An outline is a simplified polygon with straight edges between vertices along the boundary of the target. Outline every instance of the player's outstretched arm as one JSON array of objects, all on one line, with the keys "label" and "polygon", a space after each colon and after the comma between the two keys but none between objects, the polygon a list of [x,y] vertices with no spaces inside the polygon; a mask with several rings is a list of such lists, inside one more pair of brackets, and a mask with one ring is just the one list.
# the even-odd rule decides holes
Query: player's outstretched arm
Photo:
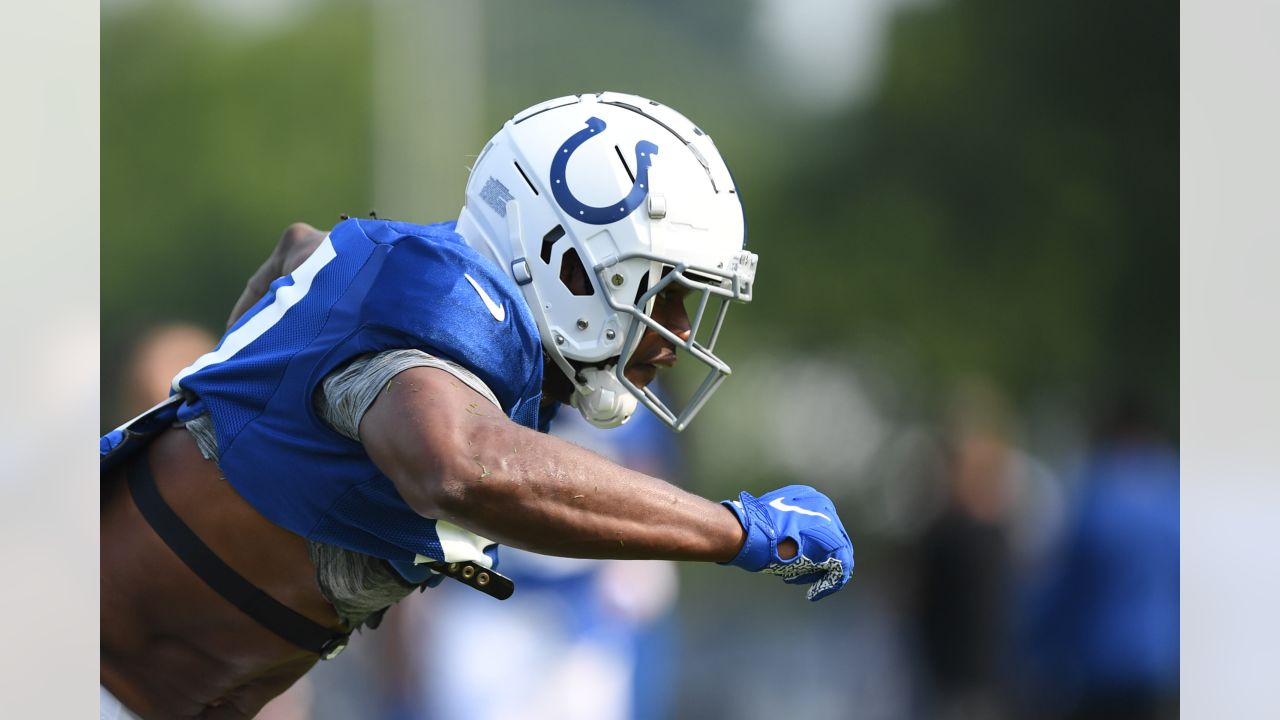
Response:
[{"label": "player's outstretched arm", "polygon": [[401,372],[365,413],[359,429],[365,449],[414,510],[427,517],[445,519],[497,542],[545,554],[590,558],[654,558],[727,562],[737,554],[747,534],[728,509],[660,480],[622,468],[582,448],[513,423],[482,396],[443,370],[421,367]]},{"label": "player's outstretched arm", "polygon": [[814,600],[842,587],[852,569],[852,547],[828,499],[811,489],[786,495],[789,500],[773,503],[772,493],[757,500],[744,493],[737,503],[715,503],[653,477],[622,468],[587,450],[511,422],[479,394],[442,370],[416,367],[397,376],[363,416],[359,436],[371,458],[393,482],[408,504],[425,517],[444,519],[503,544],[551,555],[592,558],[699,560],[733,564],[749,570],[782,574],[791,582],[817,583],[809,595]]}]

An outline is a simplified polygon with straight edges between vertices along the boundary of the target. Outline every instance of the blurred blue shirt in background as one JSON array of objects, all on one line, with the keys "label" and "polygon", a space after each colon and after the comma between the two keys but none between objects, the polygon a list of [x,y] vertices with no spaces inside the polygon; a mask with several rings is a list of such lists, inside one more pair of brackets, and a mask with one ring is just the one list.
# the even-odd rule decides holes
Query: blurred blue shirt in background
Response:
[{"label": "blurred blue shirt in background", "polygon": [[1131,717],[1152,717],[1177,698],[1179,678],[1179,463],[1174,447],[1149,439],[1130,439],[1103,445],[1085,465],[1075,514],[1061,545],[1058,561],[1051,564],[1044,582],[1031,597],[1026,652],[1034,686],[1076,717],[1102,717],[1102,707],[1125,711]]}]

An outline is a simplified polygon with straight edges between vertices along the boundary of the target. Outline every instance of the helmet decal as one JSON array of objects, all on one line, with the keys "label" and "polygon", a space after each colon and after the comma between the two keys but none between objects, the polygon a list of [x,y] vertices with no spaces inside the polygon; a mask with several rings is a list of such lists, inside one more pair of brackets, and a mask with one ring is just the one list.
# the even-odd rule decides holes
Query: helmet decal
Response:
[{"label": "helmet decal", "polygon": [[606,122],[596,117],[589,117],[586,122],[587,127],[570,136],[558,149],[551,164],[550,175],[553,196],[561,208],[577,220],[596,225],[610,224],[624,218],[638,208],[649,192],[648,172],[652,161],[652,156],[658,152],[658,146],[646,140],[638,141],[635,147],[637,170],[631,191],[618,202],[602,207],[593,207],[580,202],[568,188],[566,176],[568,161],[574,151],[588,139],[606,128]]},{"label": "helmet decal", "polygon": [[495,178],[489,177],[480,192],[481,199],[501,217],[505,218],[507,213],[506,208],[506,202],[515,199],[507,187]]}]

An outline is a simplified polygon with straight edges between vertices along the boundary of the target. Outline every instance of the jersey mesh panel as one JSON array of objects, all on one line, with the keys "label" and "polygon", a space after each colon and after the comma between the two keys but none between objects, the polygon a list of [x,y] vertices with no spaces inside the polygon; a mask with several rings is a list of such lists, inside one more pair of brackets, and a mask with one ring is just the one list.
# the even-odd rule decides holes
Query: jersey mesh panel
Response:
[{"label": "jersey mesh panel", "polygon": [[[238,433],[256,417],[256,409],[214,392],[201,392],[205,388],[217,388],[223,383],[237,384],[236,395],[264,402],[274,393],[281,379],[285,365],[298,349],[305,347],[320,333],[329,310],[328,304],[307,301],[313,296],[329,298],[342,292],[343,287],[366,260],[368,256],[350,254],[339,255],[317,274],[307,295],[285,313],[285,321],[277,322],[239,354],[222,363],[208,367],[184,381],[184,387],[189,387],[200,394],[211,414],[223,420],[219,425],[219,447],[229,449]],[[271,297],[279,287],[292,284],[292,278],[285,277],[272,284]],[[252,360],[238,358],[251,355]]]},{"label": "jersey mesh panel", "polygon": [[[357,551],[394,560],[410,561],[420,553],[443,561],[443,549],[434,530],[435,521],[424,518],[409,510],[390,481],[383,476],[362,483],[343,495],[317,525],[311,535],[311,539],[351,546]],[[367,528],[377,535],[368,534],[353,542],[351,528],[359,521],[368,526],[371,506],[378,508],[376,527]]]}]

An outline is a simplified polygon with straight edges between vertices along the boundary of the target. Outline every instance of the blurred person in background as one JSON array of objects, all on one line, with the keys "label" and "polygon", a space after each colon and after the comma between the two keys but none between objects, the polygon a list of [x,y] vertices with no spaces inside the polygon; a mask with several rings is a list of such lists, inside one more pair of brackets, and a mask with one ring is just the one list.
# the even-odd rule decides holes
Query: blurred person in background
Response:
[{"label": "blurred person in background", "polygon": [[134,345],[124,371],[124,384],[119,393],[117,416],[132,417],[146,410],[169,396],[171,380],[178,372],[214,346],[218,339],[203,328],[187,323],[168,323],[148,329]]},{"label": "blurred person in background", "polygon": [[[750,301],[757,257],[745,249],[745,219],[731,177],[709,137],[677,112],[641,97],[604,93],[559,98],[528,109],[507,123],[476,160],[459,221],[426,226],[380,220],[347,220],[326,232],[295,224],[246,286],[218,346],[173,378],[171,398],[102,438],[101,592],[101,703],[117,716],[239,718],[253,715],[321,660],[337,656],[357,627],[377,627],[387,608],[415,589],[436,586],[446,574],[501,599],[512,592],[510,580],[495,572],[496,542],[570,557],[712,561],[776,575],[820,600],[847,584],[853,567],[852,545],[826,495],[799,485],[718,504],[544,434],[561,404],[570,404],[597,427],[617,427],[642,403],[666,424],[681,431],[730,372],[713,350],[730,301]],[[677,349],[708,368],[704,381],[678,413],[646,387],[661,369],[674,365]]]},{"label": "blurred person in background", "polygon": [[973,384],[963,388],[953,409],[943,487],[946,500],[940,513],[928,527],[920,541],[917,629],[925,680],[922,716],[942,720],[1001,718],[1005,716],[1003,670],[1009,634],[1007,609],[1012,580],[1011,515],[1016,478],[1009,436],[1010,413],[995,389],[987,385]]},{"label": "blurred person in background", "polygon": [[1121,393],[1104,417],[1092,452],[1086,461],[1073,501],[1068,526],[1028,603],[1022,667],[1026,682],[1026,717],[1080,720],[1154,720],[1178,717],[1179,669],[1179,460],[1176,448],[1159,429],[1148,403],[1135,392]]},{"label": "blurred person in background", "polygon": [[[661,720],[668,717],[678,675],[674,611],[678,581],[674,564],[667,561],[585,560],[553,557],[504,548],[501,567],[521,589],[497,615],[491,599],[454,587],[413,598],[389,618],[404,625],[401,642],[395,643],[408,657],[392,656],[389,662],[414,668],[398,718],[466,718],[470,720]],[[653,414],[639,413],[627,424],[611,432],[593,426],[576,413],[557,415],[550,432],[636,471],[678,481],[682,462],[674,437]]]}]

